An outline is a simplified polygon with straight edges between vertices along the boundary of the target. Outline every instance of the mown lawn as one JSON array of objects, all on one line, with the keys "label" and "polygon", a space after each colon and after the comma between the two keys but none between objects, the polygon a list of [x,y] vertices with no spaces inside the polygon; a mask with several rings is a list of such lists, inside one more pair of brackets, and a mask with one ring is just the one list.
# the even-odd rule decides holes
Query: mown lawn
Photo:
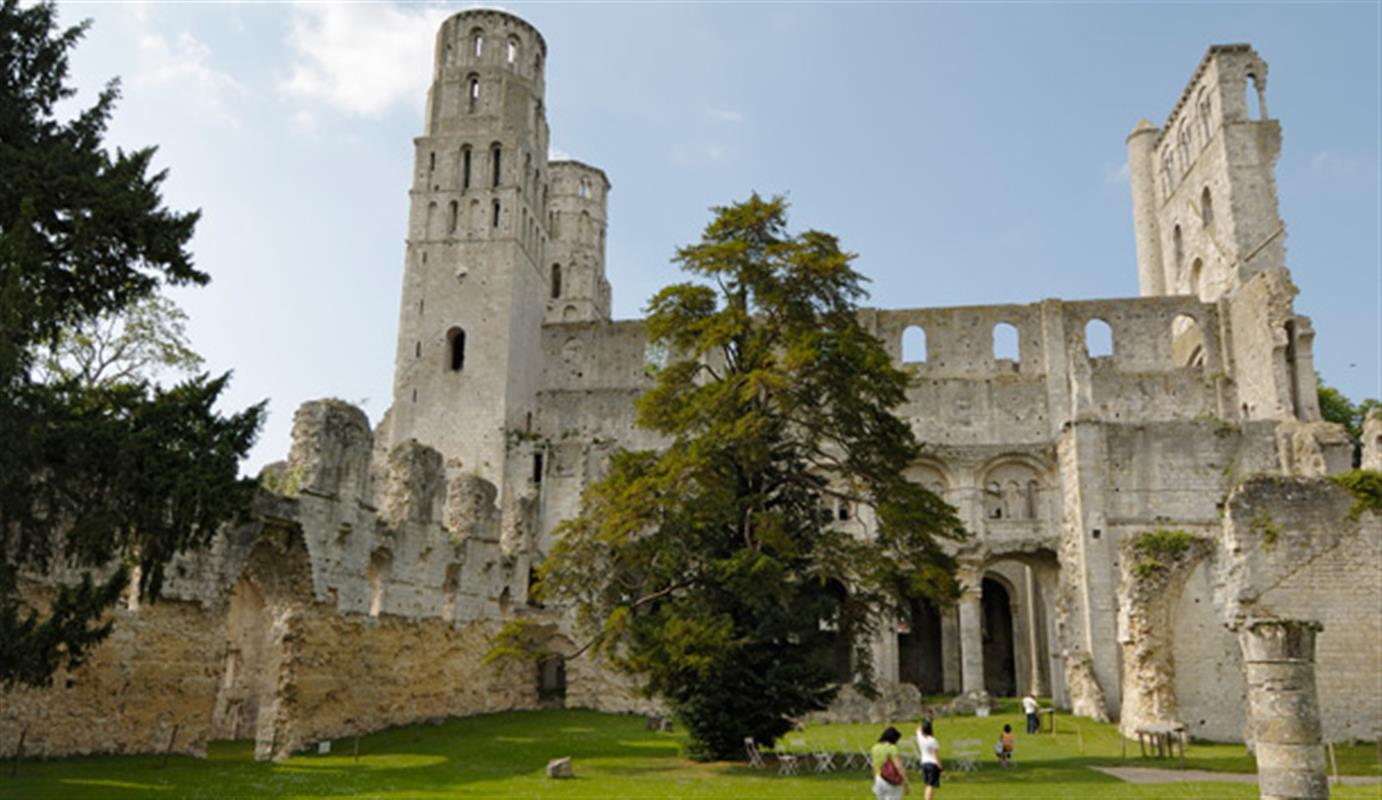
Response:
[{"label": "mown lawn", "polygon": [[[576,711],[545,711],[498,714],[393,730],[361,738],[359,760],[352,758],[352,740],[337,741],[331,756],[305,755],[281,764],[255,763],[249,742],[216,743],[205,760],[174,756],[164,768],[159,757],[99,757],[20,763],[17,777],[9,777],[11,762],[0,767],[0,798],[37,798],[331,798],[553,797],[558,798],[870,798],[868,776],[861,770],[787,777],[730,763],[699,764],[681,757],[684,734],[646,731],[641,718]],[[1060,717],[1057,735],[1025,736],[1020,715],[1009,706],[993,718],[938,719],[937,732],[944,747],[956,739],[983,739],[987,757],[975,774],[948,773],[938,799],[985,798],[1257,798],[1256,786],[1214,783],[1131,785],[1089,769],[1089,765],[1152,765],[1133,754],[1121,759],[1121,742],[1113,726]],[[1187,767],[1228,772],[1252,772],[1252,759],[1240,745],[1191,744]],[[876,740],[880,726],[836,725],[791,734],[837,749],[840,741],[862,744]],[[1376,746],[1371,743],[1338,749],[1341,773],[1378,776]],[[990,746],[1005,721],[1018,732],[1015,768],[998,770]],[[557,782],[544,777],[548,759],[572,755],[577,779]],[[1378,798],[1382,789],[1376,786],[1334,787],[1336,798]],[[910,735],[916,722],[898,721],[898,727]]]}]

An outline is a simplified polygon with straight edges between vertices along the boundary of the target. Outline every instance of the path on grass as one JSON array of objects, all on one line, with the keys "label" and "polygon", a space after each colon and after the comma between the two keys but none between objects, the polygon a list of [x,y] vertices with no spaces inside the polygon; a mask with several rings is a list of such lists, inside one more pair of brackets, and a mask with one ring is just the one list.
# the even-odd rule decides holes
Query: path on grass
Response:
[{"label": "path on grass", "polygon": [[[1157,784],[1187,782],[1217,782],[1255,784],[1257,780],[1256,774],[1214,772],[1196,769],[1176,769],[1125,767],[1107,767],[1091,766],[1092,769],[1132,784]],[[1367,776],[1341,776],[1341,781],[1346,785],[1368,785],[1382,783],[1382,778]]]}]

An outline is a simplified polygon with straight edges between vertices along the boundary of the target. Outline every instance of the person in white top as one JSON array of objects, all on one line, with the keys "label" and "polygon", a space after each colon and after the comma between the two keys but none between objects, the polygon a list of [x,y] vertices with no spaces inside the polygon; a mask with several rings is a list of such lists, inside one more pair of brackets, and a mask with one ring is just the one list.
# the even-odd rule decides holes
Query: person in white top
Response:
[{"label": "person in white top", "polygon": [[924,800],[931,800],[934,790],[940,787],[940,774],[942,770],[941,760],[939,756],[939,741],[934,737],[932,722],[928,720],[921,723],[917,732],[918,748],[920,755],[924,787]]},{"label": "person in white top", "polygon": [[1026,716],[1027,728],[1026,733],[1031,734],[1038,732],[1040,727],[1037,713],[1038,709],[1038,702],[1030,692],[1022,698],[1022,703]]}]

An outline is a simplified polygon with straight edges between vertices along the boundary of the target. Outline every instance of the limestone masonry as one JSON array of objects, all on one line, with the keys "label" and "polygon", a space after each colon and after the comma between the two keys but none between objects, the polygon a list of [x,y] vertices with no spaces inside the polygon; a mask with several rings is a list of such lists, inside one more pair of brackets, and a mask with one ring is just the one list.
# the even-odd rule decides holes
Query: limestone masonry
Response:
[{"label": "limestone masonry", "polygon": [[[1209,47],[1162,127],[1141,120],[1128,137],[1140,297],[947,308],[863,309],[864,323],[917,379],[901,412],[927,447],[910,475],[955,506],[973,538],[958,551],[964,594],[951,608],[923,604],[872,643],[884,696],[873,704],[845,691],[832,719],[916,713],[921,696],[958,692],[975,701],[1033,691],[1079,713],[1119,721],[1126,733],[1149,723],[1183,722],[1196,738],[1260,741],[1264,755],[1340,739],[1376,737],[1381,721],[1382,522],[1323,476],[1350,468],[1351,448],[1340,426],[1320,421],[1309,319],[1296,314],[1273,172],[1281,145],[1280,124],[1266,115],[1267,64],[1247,44]],[[298,409],[289,459],[268,469],[251,524],[222,532],[211,550],[178,559],[162,601],[117,610],[114,633],[89,662],[43,690],[18,690],[0,697],[0,752],[11,753],[22,732],[28,754],[203,750],[211,738],[254,738],[260,758],[280,758],[314,742],[431,718],[552,704],[624,711],[650,707],[588,656],[495,668],[480,660],[499,625],[520,615],[549,623],[557,651],[572,652],[560,613],[528,603],[529,574],[615,449],[657,447],[658,439],[634,426],[633,400],[651,384],[644,366],[657,356],[639,320],[612,321],[604,253],[610,180],[597,166],[549,159],[543,76],[548,44],[534,27],[506,12],[473,9],[450,16],[438,31],[424,133],[416,139],[391,409],[372,432],[362,412],[336,400],[315,401]],[[1281,626],[1290,627],[1293,669],[1318,709],[1282,745],[1263,656]],[[868,508],[832,508],[842,529],[872,535]],[[1382,465],[1382,417],[1368,424],[1365,465]],[[1085,335],[1101,325],[1112,331],[1112,353],[1090,353]],[[995,357],[996,336],[1016,340],[1015,358]],[[1281,774],[1277,784],[1313,786],[1314,775]],[[68,575],[31,576],[35,595]]]}]

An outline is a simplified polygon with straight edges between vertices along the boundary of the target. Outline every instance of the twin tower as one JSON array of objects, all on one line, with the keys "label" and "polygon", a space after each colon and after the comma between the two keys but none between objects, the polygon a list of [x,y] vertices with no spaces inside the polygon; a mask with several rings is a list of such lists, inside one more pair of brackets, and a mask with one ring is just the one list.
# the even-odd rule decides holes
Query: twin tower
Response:
[{"label": "twin tower", "polygon": [[539,31],[518,17],[496,10],[468,10],[447,18],[438,32],[423,136],[416,138],[392,407],[386,427],[391,444],[414,438],[444,453],[449,471],[472,471],[504,488],[508,445],[531,433],[542,369],[542,328],[546,323],[585,323],[610,319],[610,288],[605,275],[606,200],[610,185],[602,170],[574,161],[548,161],[549,132],[543,99],[547,47]]}]

